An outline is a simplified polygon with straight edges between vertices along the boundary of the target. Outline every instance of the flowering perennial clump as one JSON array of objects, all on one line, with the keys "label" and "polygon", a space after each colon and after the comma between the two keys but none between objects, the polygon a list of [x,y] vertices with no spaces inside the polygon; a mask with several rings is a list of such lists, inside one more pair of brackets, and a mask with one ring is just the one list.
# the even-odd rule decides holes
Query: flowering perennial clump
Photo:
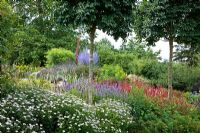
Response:
[{"label": "flowering perennial clump", "polygon": [[108,132],[112,133],[121,132],[127,132],[129,125],[133,123],[132,117],[130,113],[130,109],[127,104],[120,102],[112,100],[104,100],[95,105],[89,105],[82,100],[73,95],[67,94],[60,95],[49,92],[36,89],[29,89],[24,90],[19,90],[12,94],[9,94],[5,97],[0,100],[0,132],[38,132],[42,133],[57,132],[77,132],[104,133]]},{"label": "flowering perennial clump", "polygon": [[134,86],[139,89],[143,88],[142,89],[144,90],[144,94],[148,97],[153,99],[154,100],[162,106],[166,106],[170,104],[169,103],[174,105],[178,107],[178,108],[184,112],[189,110],[195,106],[191,104],[187,101],[187,100],[183,95],[183,93],[175,90],[173,90],[172,97],[173,97],[172,99],[168,99],[168,90],[164,88],[161,86],[157,86],[157,87],[149,85],[150,84],[146,84],[138,80],[134,80],[136,81],[133,81]]},{"label": "flowering perennial clump", "polygon": [[109,81],[99,82],[94,82],[91,84],[89,84],[89,80],[84,78],[80,78],[71,83],[67,82],[64,83],[62,87],[66,90],[64,91],[69,91],[73,89],[79,90],[77,91],[81,93],[85,93],[87,92],[87,88],[90,87],[94,89],[94,95],[102,97],[106,96],[123,97],[127,97],[128,93],[131,89],[131,86],[126,82],[115,82]]},{"label": "flowering perennial clump", "polygon": [[[79,53],[78,58],[78,63],[86,65],[90,64],[89,63],[89,55],[90,57],[89,50],[88,49],[84,49],[83,51]],[[97,52],[94,52],[93,55],[93,63],[96,64],[98,63],[98,58],[99,60]]]}]

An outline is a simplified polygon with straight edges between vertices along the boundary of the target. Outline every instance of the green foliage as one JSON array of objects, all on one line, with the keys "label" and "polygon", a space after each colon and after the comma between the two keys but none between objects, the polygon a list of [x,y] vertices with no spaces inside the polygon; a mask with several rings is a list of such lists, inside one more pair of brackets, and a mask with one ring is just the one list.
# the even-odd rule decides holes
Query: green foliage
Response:
[{"label": "green foliage", "polygon": [[[182,63],[175,63],[173,67],[173,82],[172,84],[174,89],[184,91],[191,91],[193,87],[193,86],[196,82],[197,78],[199,77],[200,71],[198,67],[188,67],[186,64]],[[140,74],[150,80],[152,84],[163,85],[161,86],[167,87],[167,65],[165,62],[161,63],[156,61],[150,61],[152,62],[147,62],[142,69]]]},{"label": "green foliage", "polygon": [[17,84],[19,86],[25,88],[29,88],[27,87],[34,88],[39,88],[48,90],[52,90],[53,86],[54,88],[53,84],[50,83],[50,81],[43,79],[37,79],[31,78],[29,79],[23,79],[18,81]]},{"label": "green foliage", "polygon": [[138,3],[138,5],[137,9],[134,13],[134,30],[136,33],[138,37],[145,38],[145,39],[149,44],[153,44],[161,38],[163,37],[167,39],[171,37],[175,39],[180,38],[184,39],[186,36],[190,37],[199,36],[199,32],[194,34],[195,30],[199,29],[198,26],[199,21],[197,17],[193,16],[194,17],[190,17],[188,16],[193,15],[199,11],[199,1],[194,1],[188,5],[187,1],[172,1],[168,0],[162,1],[156,0],[154,1],[143,1]]},{"label": "green foliage", "polygon": [[71,50],[75,50],[75,45],[74,47],[75,40],[73,35],[74,34],[69,31],[62,31],[59,28],[53,31],[49,31],[49,35],[40,32],[35,26],[24,26],[26,27],[19,28],[17,32],[14,34],[15,42],[14,49],[12,49],[9,61],[10,64],[23,64],[28,65],[26,64],[31,64],[35,66],[44,66],[46,61],[45,54],[48,50],[55,47],[59,47],[66,48]]},{"label": "green foliage", "polygon": [[197,133],[200,128],[199,124],[200,120],[199,116],[198,118],[199,110],[195,109],[196,110],[192,110],[186,114],[182,114],[181,112],[177,111],[176,107],[175,107],[171,104],[166,105],[168,106],[162,107],[158,105],[153,101],[147,97],[144,96],[144,93],[142,89],[133,89],[129,96],[128,102],[130,106],[132,111],[131,112],[133,116],[135,123],[131,126],[133,127],[131,128],[136,130],[131,132],[135,133],[138,132],[161,132],[165,133],[174,132],[179,132],[177,133],[186,132],[184,133],[192,132]]},{"label": "green foliage", "polygon": [[200,43],[191,42],[190,44],[180,44],[175,46],[176,48],[176,52],[173,54],[175,54],[174,57],[175,57],[174,59],[175,61],[184,62],[188,64],[188,66],[198,66],[199,64],[200,59],[199,56],[200,58],[199,54],[200,48],[198,44]]},{"label": "green foliage", "polygon": [[15,65],[17,66],[13,66],[9,68],[11,69],[7,70],[12,72],[12,76],[18,79],[26,78],[30,77],[28,76],[35,72],[39,71],[41,68],[28,65]]},{"label": "green foliage", "polygon": [[191,92],[188,92],[184,93],[184,95],[185,99],[186,98],[189,103],[193,104],[197,104],[200,100],[200,95],[198,94],[192,94]]},{"label": "green foliage", "polygon": [[149,62],[149,60],[154,60],[158,59],[159,52],[155,53],[147,46],[143,44],[137,42],[133,42],[132,39],[127,45],[121,46],[123,47],[119,50],[114,49],[110,43],[106,40],[101,40],[103,41],[98,42],[96,48],[97,46],[99,57],[99,65],[102,66],[105,64],[112,64],[116,65],[117,64],[121,66],[126,73],[131,74],[140,74],[141,69],[142,69],[146,62]]},{"label": "green foliage", "polygon": [[114,47],[111,43],[107,38],[104,38],[95,44],[97,49],[97,51],[107,51],[114,50]]},{"label": "green foliage", "polygon": [[56,18],[57,17],[59,22],[63,24],[74,24],[80,26],[86,26],[88,33],[90,33],[92,27],[98,28],[98,29],[102,30],[110,35],[112,35],[116,38],[122,37],[124,40],[130,31],[131,33],[131,25],[130,27],[132,11],[134,7],[135,3],[135,0],[126,0],[120,1],[122,0],[108,1],[103,0],[91,1],[86,0],[80,1],[73,1],[71,0],[67,1],[63,1],[61,0],[56,13],[55,14]]},{"label": "green foliage", "polygon": [[178,63],[174,65],[174,71],[173,86],[175,89],[182,90],[187,90],[191,91],[191,90],[193,86],[196,82],[196,81],[199,76],[200,72],[199,68],[195,68],[195,67],[192,68],[187,66],[186,64],[182,63]]},{"label": "green foliage", "polygon": [[121,67],[122,67],[124,71],[128,74],[140,74],[142,69],[143,69],[143,67],[146,63],[147,62],[151,61],[148,59],[143,58],[139,59],[137,55],[131,52],[132,53],[122,52],[120,50],[120,52],[108,50],[106,52],[106,50],[104,51],[102,50],[98,52],[99,56],[99,65],[102,66],[105,64],[111,64],[115,65],[117,64]]},{"label": "green foliage", "polygon": [[173,42],[177,40],[181,41],[179,42],[183,42],[184,38],[187,36],[190,38],[200,36],[199,31],[199,18],[195,17],[195,16],[199,11],[199,1],[197,1],[193,0],[189,5],[187,1],[177,1],[165,0],[161,1],[161,0],[148,1],[144,0],[145,1],[139,1],[138,4],[137,9],[134,13],[134,18],[135,18],[133,22],[134,28],[134,30],[137,36],[140,40],[144,39],[149,45],[153,45],[162,38],[169,40],[169,45],[170,51],[169,49],[170,57],[169,55],[168,76],[168,88],[172,91],[173,73],[172,75],[173,67],[172,69],[173,49]]},{"label": "green foliage", "polygon": [[[21,64],[39,66],[44,66],[46,61],[45,54],[49,49],[57,47],[61,47],[66,48],[69,50],[75,51],[75,34],[72,29],[72,27],[61,26],[55,22],[53,15],[52,15],[56,5],[56,2],[52,0],[39,0],[35,1],[29,0],[23,0],[17,1],[9,0],[10,4],[13,8],[15,12],[18,19],[16,20],[14,29],[12,27],[12,37],[7,31],[7,36],[10,37],[8,41],[13,42],[9,44],[13,47],[9,47],[9,55],[6,59],[9,64]],[[16,19],[12,14],[12,20]],[[6,17],[9,18],[11,17]]]},{"label": "green foliage", "polygon": [[156,52],[153,52],[153,51],[147,44],[143,42],[135,41],[135,39],[131,40],[133,39],[129,40],[128,44],[124,45],[121,46],[120,50],[124,52],[131,53],[133,53],[136,57],[137,55],[137,58],[141,59],[141,58],[145,59],[149,59],[156,60],[160,58],[161,57],[158,57],[160,53],[160,51]]},{"label": "green foliage", "polygon": [[7,95],[15,92],[16,88],[13,80],[10,79],[12,78],[8,75],[4,74],[5,75],[0,75],[0,102],[2,98],[7,97]]},{"label": "green foliage", "polygon": [[52,66],[57,64],[66,62],[70,60],[72,61],[75,60],[75,57],[73,53],[69,50],[67,50],[63,48],[54,48],[48,51],[46,56],[47,60],[47,66]]},{"label": "green foliage", "polygon": [[98,79],[101,80],[122,80],[124,79],[126,75],[122,68],[118,65],[109,65],[105,64],[100,70],[99,74],[98,75]]},{"label": "green foliage", "polygon": [[44,54],[50,46],[49,47],[49,43],[46,42],[47,40],[39,31],[32,26],[28,26],[23,28],[22,28],[17,31],[14,36],[15,40],[15,47],[12,52],[9,61],[10,59],[10,64],[26,64],[24,65],[31,64],[36,66],[40,66],[44,65],[45,59]]},{"label": "green foliage", "polygon": [[157,80],[161,77],[163,73],[166,73],[167,69],[167,68],[166,64],[157,62],[158,61],[151,61],[147,63],[146,64],[143,68],[142,67],[141,73],[143,76],[151,80]]},{"label": "green foliage", "polygon": [[0,3],[0,68],[3,63],[4,65],[5,60],[9,57],[9,54],[12,48],[13,48],[12,43],[13,39],[13,35],[15,32],[14,28],[16,27],[15,25],[17,18],[16,14],[13,11],[11,7],[7,2],[6,0],[1,0]]},{"label": "green foliage", "polygon": [[[75,66],[75,72],[78,77],[88,77],[89,71],[89,67],[86,65],[79,65]],[[94,66],[93,69],[93,71],[94,77],[98,75],[99,71],[99,67],[98,66]]]}]

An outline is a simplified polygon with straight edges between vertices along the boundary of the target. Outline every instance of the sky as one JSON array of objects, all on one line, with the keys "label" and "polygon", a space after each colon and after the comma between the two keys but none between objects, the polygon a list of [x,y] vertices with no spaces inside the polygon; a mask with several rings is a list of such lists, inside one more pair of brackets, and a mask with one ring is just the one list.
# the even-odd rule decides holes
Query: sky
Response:
[{"label": "sky", "polygon": [[[161,51],[160,55],[163,61],[164,60],[168,60],[169,56],[169,46],[168,41],[161,40],[157,42],[156,45],[157,46],[152,47],[152,50],[155,52],[160,50]],[[115,48],[119,48],[120,46],[121,44],[122,46],[122,40],[121,38],[116,41],[115,41],[113,37],[106,34],[99,30],[97,30],[97,39],[96,37],[95,41],[99,41],[104,38],[107,38],[112,44],[112,46],[113,44]]]}]

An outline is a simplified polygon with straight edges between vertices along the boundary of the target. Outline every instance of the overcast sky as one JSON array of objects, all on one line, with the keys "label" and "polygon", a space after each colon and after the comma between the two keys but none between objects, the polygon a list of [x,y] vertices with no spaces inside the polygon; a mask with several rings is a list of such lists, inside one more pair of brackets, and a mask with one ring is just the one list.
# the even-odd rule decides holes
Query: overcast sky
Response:
[{"label": "overcast sky", "polygon": [[[152,47],[153,51],[157,51],[161,50],[161,52],[160,56],[161,56],[163,60],[168,60],[169,56],[169,48],[168,44],[169,46],[168,42],[161,40],[157,42],[155,47]],[[113,44],[115,48],[119,48],[120,46],[121,44],[122,46],[122,39],[120,39],[117,41],[114,40],[112,36],[108,36],[108,35],[99,30],[97,30],[97,39],[96,37],[95,41],[99,41],[104,38],[107,38],[112,44],[112,46]]]}]

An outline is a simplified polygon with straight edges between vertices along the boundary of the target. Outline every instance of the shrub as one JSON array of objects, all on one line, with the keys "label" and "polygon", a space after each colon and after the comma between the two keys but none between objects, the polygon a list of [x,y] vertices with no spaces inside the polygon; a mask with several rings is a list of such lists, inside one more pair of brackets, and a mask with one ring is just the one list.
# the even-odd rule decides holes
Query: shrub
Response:
[{"label": "shrub", "polygon": [[[197,85],[196,81],[198,78],[200,74],[200,70],[197,68],[196,67],[190,68],[185,64],[181,63],[174,63],[173,66],[173,82],[172,84],[174,89],[184,91],[189,90],[191,91],[193,87],[197,87],[194,85]],[[158,62],[155,61],[147,63],[143,68],[142,67],[141,73],[143,76],[151,80],[152,84],[163,85],[161,86],[167,87],[167,74],[168,76],[167,68],[167,64],[165,63],[160,63]]]},{"label": "shrub", "polygon": [[75,59],[75,55],[69,50],[67,50],[63,48],[54,48],[48,51],[46,56],[47,60],[47,66],[51,66],[61,63],[66,62],[70,60],[74,61]]},{"label": "shrub", "polygon": [[124,79],[126,75],[122,68],[118,65],[109,65],[105,64],[100,70],[98,77],[99,80],[122,80]]},{"label": "shrub", "polygon": [[122,67],[125,72],[129,74],[130,73],[134,73],[135,71],[134,67],[135,67],[137,63],[136,60],[138,60],[136,55],[129,53],[122,53],[109,50],[100,50],[99,53],[99,65],[102,66],[105,64],[112,65],[110,64],[117,65],[117,64],[121,67]]},{"label": "shrub", "polygon": [[180,90],[184,91],[188,90],[191,91],[197,80],[200,74],[200,69],[195,67],[189,67],[185,64],[181,63],[176,63],[178,64],[174,64],[174,71],[173,86],[174,88]]},{"label": "shrub", "polygon": [[151,80],[159,80],[157,79],[161,78],[162,74],[167,72],[167,68],[166,64],[157,62],[158,61],[151,61],[147,63],[146,64],[141,71],[141,74],[145,77]]},{"label": "shrub", "polygon": [[186,98],[189,103],[194,104],[197,106],[200,106],[198,105],[200,101],[200,94],[192,94],[191,92],[187,92],[185,93],[184,94],[185,99]]},{"label": "shrub", "polygon": [[36,87],[37,89],[37,87],[43,89],[48,89],[49,90],[53,88],[53,84],[51,84],[51,82],[47,80],[43,79],[37,79],[31,78],[33,79],[29,78],[31,79],[23,79],[18,81],[17,84],[18,85],[21,87],[25,87],[24,88],[28,87],[32,87],[32,88]]},{"label": "shrub", "polygon": [[172,132],[180,132],[180,133],[184,132],[186,133],[191,132],[196,133],[199,131],[200,127],[199,123],[200,123],[199,113],[200,113],[196,108],[190,108],[190,110],[183,114],[181,110],[180,112],[177,107],[172,103],[165,103],[166,105],[165,106],[161,106],[155,101],[149,97],[147,97],[143,94],[146,93],[141,89],[133,89],[129,96],[128,101],[129,105],[131,108],[131,113],[133,116],[135,123],[133,123],[132,128],[136,130],[131,132],[161,132],[165,133]]},{"label": "shrub", "polygon": [[5,97],[9,94],[14,93],[16,89],[15,85],[15,81],[11,79],[10,75],[4,74],[2,75],[0,75],[0,102],[1,100],[1,99]]}]

